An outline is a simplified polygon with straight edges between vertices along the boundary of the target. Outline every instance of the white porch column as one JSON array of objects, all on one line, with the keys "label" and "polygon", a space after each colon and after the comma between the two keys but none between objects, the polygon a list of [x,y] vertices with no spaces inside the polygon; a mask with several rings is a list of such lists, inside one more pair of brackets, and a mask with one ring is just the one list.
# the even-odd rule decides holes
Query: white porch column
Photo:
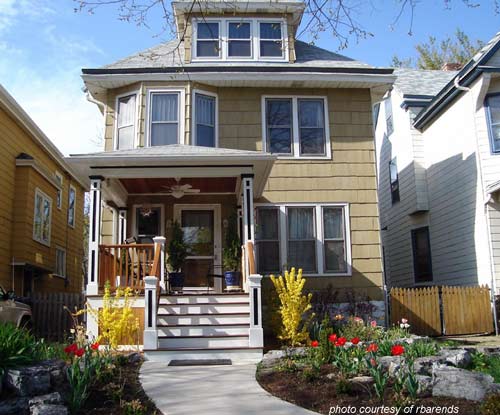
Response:
[{"label": "white porch column", "polygon": [[165,274],[165,252],[166,238],[162,236],[157,236],[153,238],[153,240],[155,244],[155,250],[156,250],[158,246],[161,250],[160,263],[160,286],[162,291],[164,292],[166,291]]},{"label": "white porch column", "polygon": [[101,186],[103,178],[102,176],[90,176],[91,181],[90,188],[90,200],[89,231],[88,254],[87,287],[86,291],[87,295],[98,295],[98,289],[99,259],[98,261],[101,227]]},{"label": "white porch column", "polygon": [[119,244],[123,244],[127,238],[127,208],[118,208],[118,232],[117,243]]},{"label": "white porch column", "polygon": [[250,318],[249,341],[249,347],[263,347],[264,340],[263,339],[262,316],[261,293],[261,285],[262,275],[256,274],[251,274],[248,279],[250,300]]},{"label": "white porch column", "polygon": [[157,278],[154,276],[147,276],[144,278],[145,290],[145,305],[144,309],[145,313],[144,326],[144,342],[143,347],[147,350],[154,350],[158,348],[158,336],[156,324],[157,312]]},{"label": "white porch column", "polygon": [[254,174],[244,174],[241,176],[242,180],[242,189],[243,195],[242,199],[243,231],[244,235],[243,240],[245,244],[249,241],[254,241],[254,219],[253,196],[253,182]]}]

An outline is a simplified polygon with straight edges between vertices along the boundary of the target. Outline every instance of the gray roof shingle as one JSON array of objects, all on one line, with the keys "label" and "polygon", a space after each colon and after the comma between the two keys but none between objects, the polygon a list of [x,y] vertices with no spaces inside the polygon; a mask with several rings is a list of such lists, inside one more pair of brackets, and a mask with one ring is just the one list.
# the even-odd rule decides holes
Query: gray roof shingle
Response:
[{"label": "gray roof shingle", "polygon": [[397,78],[393,86],[405,95],[415,95],[434,96],[459,72],[455,71],[427,70],[424,70],[405,68],[398,68],[393,71]]}]

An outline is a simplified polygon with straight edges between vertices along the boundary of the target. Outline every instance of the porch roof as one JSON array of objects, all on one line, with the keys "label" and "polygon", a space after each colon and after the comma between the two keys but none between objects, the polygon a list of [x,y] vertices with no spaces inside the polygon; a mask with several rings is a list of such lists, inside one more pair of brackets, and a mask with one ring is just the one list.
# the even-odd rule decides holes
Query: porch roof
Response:
[{"label": "porch roof", "polygon": [[172,145],[146,147],[127,150],[121,150],[84,154],[76,154],[66,158],[67,162],[72,166],[82,180],[88,181],[90,176],[101,176],[107,179],[155,178],[198,178],[239,177],[243,174],[254,174],[254,196],[259,197],[262,193],[276,156],[266,152],[220,148],[214,148],[177,144]]}]

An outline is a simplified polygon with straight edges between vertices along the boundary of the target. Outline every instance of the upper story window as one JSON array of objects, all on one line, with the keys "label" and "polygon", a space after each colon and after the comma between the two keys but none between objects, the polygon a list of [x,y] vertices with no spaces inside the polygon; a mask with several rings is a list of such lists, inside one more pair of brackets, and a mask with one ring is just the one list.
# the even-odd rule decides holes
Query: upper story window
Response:
[{"label": "upper story window", "polygon": [[35,192],[34,214],[33,227],[33,239],[45,245],[50,246],[51,226],[51,221],[52,199],[40,190],[37,188]]},{"label": "upper story window", "polygon": [[176,144],[181,143],[182,131],[183,97],[181,91],[175,91],[149,91],[149,110],[148,121],[149,145],[154,146]]},{"label": "upper story window", "polygon": [[58,247],[56,247],[56,259],[55,274],[58,276],[62,277],[66,277],[66,250],[62,248]]},{"label": "upper story window", "polygon": [[76,203],[76,189],[72,186],[69,187],[68,202],[68,225],[74,228],[75,226]]},{"label": "upper story window", "polygon": [[500,94],[495,94],[487,97],[486,101],[486,105],[488,125],[491,147],[491,152],[494,153],[500,154]]},{"label": "upper story window", "polygon": [[261,19],[213,18],[215,19],[206,18],[202,20],[193,19],[193,60],[247,60],[284,61],[288,60],[287,42],[287,28],[284,20],[278,19]]},{"label": "upper story window", "polygon": [[126,95],[128,96],[117,97],[117,112],[116,135],[116,149],[133,149],[135,145],[135,131],[136,109],[136,94]]},{"label": "upper story window", "polygon": [[385,100],[385,108],[386,128],[387,136],[390,136],[394,131],[393,119],[392,106],[392,102],[390,97]]},{"label": "upper story window", "polygon": [[217,125],[217,108],[216,95],[207,93],[194,91],[194,98],[195,103],[194,108],[194,138],[193,143],[198,146],[213,147],[217,147],[217,139],[216,135]]},{"label": "upper story window", "polygon": [[56,171],[55,174],[55,178],[58,183],[60,188],[57,191],[57,199],[56,204],[58,209],[61,209],[62,207],[62,203],[63,183],[63,176],[60,172]]},{"label": "upper story window", "polygon": [[266,151],[284,156],[294,157],[317,158],[330,158],[331,149],[327,116],[327,103],[325,97],[264,97],[264,104],[265,117],[264,134],[265,139],[264,146]]},{"label": "upper story window", "polygon": [[389,162],[389,167],[390,187],[392,204],[393,204],[400,201],[399,189],[399,185],[398,170],[396,157]]}]

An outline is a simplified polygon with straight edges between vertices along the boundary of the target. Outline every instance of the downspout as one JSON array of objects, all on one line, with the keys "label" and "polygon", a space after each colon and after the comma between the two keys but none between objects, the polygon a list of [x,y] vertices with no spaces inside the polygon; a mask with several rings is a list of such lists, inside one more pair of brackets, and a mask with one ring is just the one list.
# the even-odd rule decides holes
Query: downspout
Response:
[{"label": "downspout", "polygon": [[99,108],[102,114],[104,114],[105,110],[105,105],[101,102],[95,99],[91,94],[88,88],[83,88],[83,89],[86,94],[86,99],[90,102],[97,105]]},{"label": "downspout", "polygon": [[[495,271],[493,261],[493,250],[491,240],[491,231],[488,207],[491,197],[491,195],[483,204],[486,221],[486,226],[488,246],[490,261],[491,283],[490,300],[494,318],[495,333],[498,337],[499,333],[495,300],[496,286]],[[476,164],[480,179],[481,195],[484,195],[484,190],[482,168],[477,131],[476,118],[475,102],[473,94],[471,93],[471,88],[462,86],[459,83],[459,78],[458,76],[454,78],[454,86],[459,90],[470,93],[472,108],[476,153]]]}]

